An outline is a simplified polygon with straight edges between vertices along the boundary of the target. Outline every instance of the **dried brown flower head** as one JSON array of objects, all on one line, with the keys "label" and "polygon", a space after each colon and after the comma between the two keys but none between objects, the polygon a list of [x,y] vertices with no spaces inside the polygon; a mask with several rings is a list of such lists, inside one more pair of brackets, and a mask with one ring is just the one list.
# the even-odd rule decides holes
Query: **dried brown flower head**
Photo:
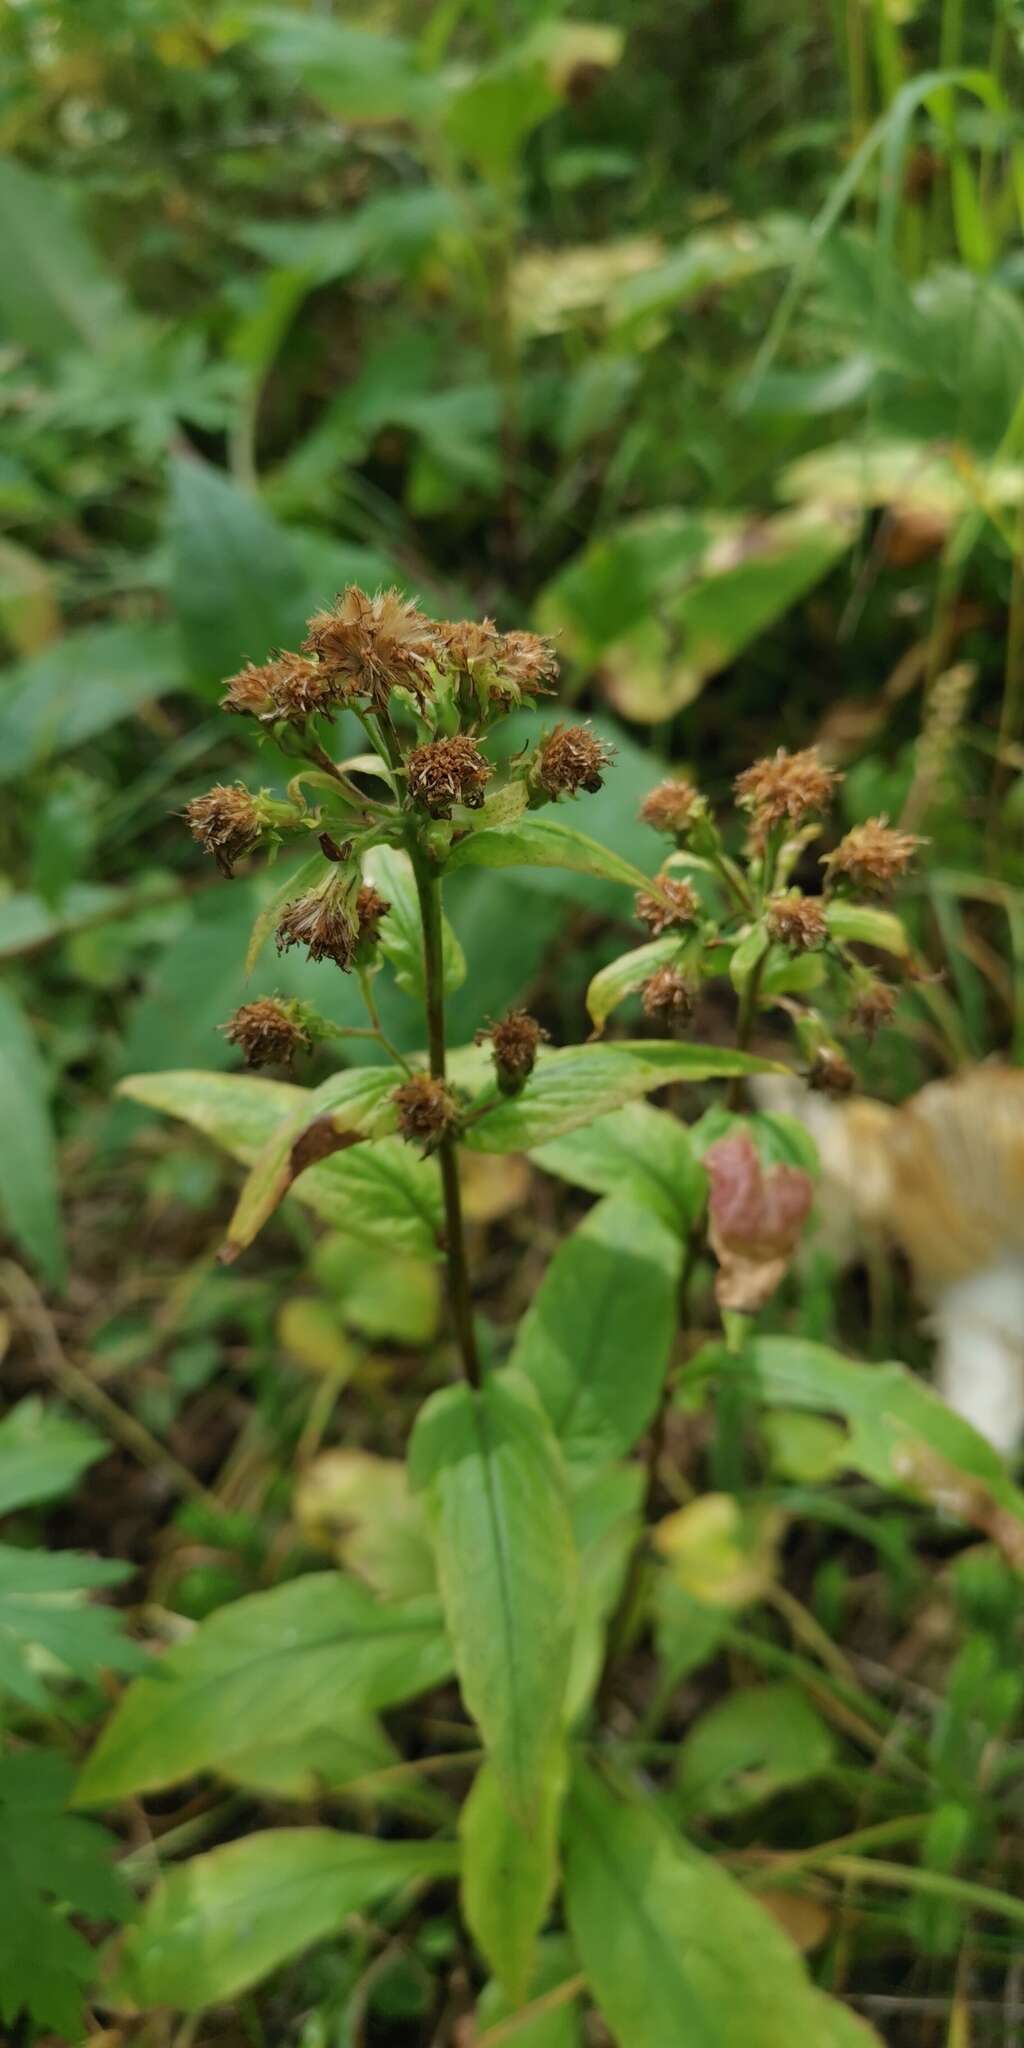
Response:
[{"label": "dried brown flower head", "polygon": [[260,667],[248,661],[242,670],[227,679],[224,686],[225,693],[220,700],[221,708],[259,718],[272,716],[274,711],[274,679],[278,664],[275,660]]},{"label": "dried brown flower head", "polygon": [[765,927],[771,939],[795,952],[813,950],[822,946],[829,936],[823,908],[818,899],[803,897],[795,892],[772,899],[765,912]]},{"label": "dried brown flower head", "polygon": [[486,786],[493,772],[475,740],[466,735],[458,734],[419,745],[410,752],[407,762],[408,788],[412,800],[435,818],[450,818],[453,804],[458,803],[477,809],[483,803]]},{"label": "dried brown flower head", "polygon": [[302,651],[315,655],[339,697],[361,695],[377,712],[386,710],[392,688],[406,688],[423,704],[431,688],[431,664],[444,658],[444,645],[437,626],[392,588],[372,596],[352,585],[329,608],[311,617]]},{"label": "dried brown flower head", "polygon": [[500,636],[500,650],[498,662],[499,696],[516,703],[521,697],[549,693],[557,682],[559,669],[553,643],[548,637],[524,630],[513,630]]},{"label": "dried brown flower head", "polygon": [[475,1042],[480,1044],[490,1037],[499,1089],[504,1093],[516,1093],[524,1084],[533,1070],[540,1045],[548,1040],[549,1034],[528,1012],[513,1008],[504,1018],[475,1034]]},{"label": "dried brown flower head", "polygon": [[807,1172],[781,1163],[766,1170],[747,1131],[718,1140],[705,1151],[703,1163],[710,1179],[709,1212],[709,1238],[719,1264],[715,1295],[722,1308],[751,1312],[763,1306],[775,1291],[795,1250],[813,1200],[813,1184]]},{"label": "dried brown flower head", "polygon": [[285,651],[259,667],[250,662],[227,682],[221,708],[266,720],[283,717],[298,725],[316,713],[332,709],[338,701],[338,691],[328,672],[317,663],[298,654]]},{"label": "dried brown flower head", "polygon": [[434,1150],[457,1123],[458,1107],[455,1097],[444,1081],[423,1073],[416,1073],[395,1090],[393,1099],[398,1109],[398,1129],[407,1141],[422,1144],[427,1151]]},{"label": "dried brown flower head", "polygon": [[685,834],[691,822],[695,806],[703,806],[703,799],[695,787],[685,780],[669,778],[663,781],[650,791],[641,804],[639,818],[655,830],[679,837]]},{"label": "dried brown flower head", "polygon": [[294,1001],[287,1002],[275,997],[265,997],[241,1006],[221,1029],[229,1043],[240,1048],[249,1067],[256,1068],[275,1063],[289,1064],[298,1050],[309,1050],[312,1041],[303,1021],[302,1006]]},{"label": "dried brown flower head", "polygon": [[653,974],[642,986],[642,1006],[646,1017],[664,1026],[678,1028],[689,1022],[694,1012],[696,997],[693,985],[678,969],[664,967]]},{"label": "dried brown flower head", "polygon": [[276,927],[276,941],[279,952],[296,945],[304,945],[311,960],[331,959],[346,972],[352,967],[360,934],[351,879],[341,869],[330,869],[320,883],[286,906]]},{"label": "dried brown flower head", "polygon": [[443,621],[438,628],[449,666],[459,674],[472,676],[479,668],[496,664],[500,656],[502,637],[492,619]]},{"label": "dried brown flower head", "polygon": [[819,1047],[806,1076],[808,1088],[836,1098],[848,1096],[855,1086],[856,1076],[853,1068],[838,1049],[827,1047]]},{"label": "dried brown flower head", "polygon": [[898,992],[876,978],[863,985],[855,997],[850,1010],[851,1022],[865,1033],[872,1040],[880,1027],[890,1023],[895,1012]]},{"label": "dried brown flower head", "polygon": [[555,798],[563,794],[574,796],[581,790],[595,794],[603,785],[603,773],[612,759],[614,750],[596,738],[588,726],[558,726],[539,746],[531,771],[531,779],[545,796]]},{"label": "dried brown flower head", "polygon": [[658,876],[653,890],[637,892],[635,899],[635,912],[638,919],[646,925],[655,938],[666,932],[694,922],[699,913],[700,903],[693,886],[686,880],[664,872]]},{"label": "dried brown flower head", "polygon": [[784,822],[795,825],[812,813],[825,810],[840,778],[824,764],[814,747],[792,754],[780,747],[775,755],[758,760],[737,777],[734,787],[737,803],[751,813],[758,829],[764,831]]},{"label": "dried brown flower head", "polygon": [[379,938],[379,928],[382,918],[391,910],[391,905],[371,884],[365,884],[359,889],[356,901],[356,911],[359,947],[371,948]]},{"label": "dried brown flower head", "polygon": [[259,842],[262,831],[262,820],[257,802],[252,793],[239,784],[215,786],[208,792],[191,800],[186,807],[184,815],[193,836],[205,851],[213,855],[222,873],[230,877],[235,862],[253,849]]},{"label": "dried brown flower head", "polygon": [[832,852],[822,858],[831,882],[837,876],[845,876],[854,886],[884,894],[905,873],[919,847],[925,843],[919,836],[889,826],[885,815],[867,820],[851,829]]}]

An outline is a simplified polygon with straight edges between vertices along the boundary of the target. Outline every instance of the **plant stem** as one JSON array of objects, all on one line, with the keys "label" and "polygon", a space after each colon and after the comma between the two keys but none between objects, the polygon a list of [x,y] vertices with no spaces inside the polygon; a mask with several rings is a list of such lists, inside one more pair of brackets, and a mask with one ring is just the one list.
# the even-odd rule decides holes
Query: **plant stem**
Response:
[{"label": "plant stem", "polygon": [[[438,1146],[445,1214],[445,1243],[450,1307],[466,1380],[475,1388],[482,1386],[482,1372],[476,1344],[463,1223],[459,1169],[454,1140],[447,1134]],[[428,1046],[431,1076],[444,1081],[446,1073],[441,905],[440,882],[430,870],[420,850],[411,842],[409,848],[417,887],[423,934]]]},{"label": "plant stem", "polygon": [[[737,1031],[737,1049],[744,1052],[748,1051],[756,1013],[762,976],[767,956],[766,952],[754,965],[747,980],[740,1003]],[[744,1081],[742,1076],[734,1076],[729,1086],[727,1105],[732,1112],[742,1110],[744,1097]]]}]

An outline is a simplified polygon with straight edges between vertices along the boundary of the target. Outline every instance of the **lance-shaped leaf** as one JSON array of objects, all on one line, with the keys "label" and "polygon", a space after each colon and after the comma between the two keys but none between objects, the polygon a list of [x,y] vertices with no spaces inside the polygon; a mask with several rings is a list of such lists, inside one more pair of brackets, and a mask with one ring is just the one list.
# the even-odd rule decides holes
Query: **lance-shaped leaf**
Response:
[{"label": "lance-shaped leaf", "polygon": [[469,865],[495,868],[533,866],[589,874],[620,883],[632,889],[651,890],[654,885],[638,868],[595,840],[555,820],[528,818],[470,833],[453,846],[446,864],[448,873]]},{"label": "lance-shaped leaf", "polygon": [[841,943],[864,943],[899,957],[906,957],[910,949],[909,936],[901,920],[892,912],[875,906],[849,902],[840,899],[828,903],[825,914],[830,935]]},{"label": "lance-shaped leaf", "polygon": [[327,1725],[348,1707],[378,1709],[411,1697],[448,1677],[452,1666],[438,1604],[432,1597],[381,1606],[362,1586],[335,1572],[318,1572],[229,1604],[199,1624],[188,1639],[163,1653],[152,1674],[139,1678],[127,1690],[86,1763],[77,1788],[77,1805],[101,1804],[171,1784],[196,1772],[221,1766],[260,1743]]},{"label": "lance-shaped leaf", "polygon": [[[295,1186],[295,1196],[337,1229],[396,1250],[438,1258],[441,1223],[441,1190],[436,1160],[421,1158],[414,1148],[398,1139],[384,1138],[332,1156],[303,1172]],[[145,1106],[179,1117],[222,1146],[232,1158],[251,1166],[285,1118],[303,1109],[308,1121],[310,1090],[249,1075],[180,1070],[133,1076],[121,1083],[118,1091]]]},{"label": "lance-shaped leaf", "polygon": [[303,1104],[272,1133],[258,1156],[247,1179],[230,1222],[227,1239],[220,1255],[223,1262],[232,1261],[254,1238],[299,1176],[311,1167],[371,1137],[393,1132],[398,1117],[392,1099],[397,1081],[393,1068],[355,1068],[334,1076],[307,1095]]},{"label": "lance-shaped leaf", "polygon": [[581,1769],[574,1779],[566,1830],[566,1899],[570,1929],[588,1982],[619,2048],[751,2048],[779,2048],[799,2040],[825,2048],[881,2048],[874,2031],[812,1985],[795,1945],[769,1915],[719,1863],[672,1834],[654,1809],[622,1799],[597,1774]]},{"label": "lance-shaped leaf", "polygon": [[604,1462],[628,1453],[654,1413],[664,1382],[676,1324],[676,1304],[684,1241],[653,1213],[626,1194],[609,1197],[595,1206],[556,1252],[518,1332],[511,1363],[532,1379],[568,1459],[582,1463]]},{"label": "lance-shaped leaf", "polygon": [[576,1560],[567,1505],[565,1473],[555,1436],[531,1385],[518,1374],[505,1372],[490,1378],[480,1391],[461,1385],[434,1393],[417,1418],[409,1453],[412,1485],[425,1490],[434,1535],[441,1591],[455,1662],[466,1705],[476,1720],[511,1807],[521,1820],[531,1821],[562,1744],[562,1723],[570,1654]]},{"label": "lance-shaped leaf", "polygon": [[677,1117],[640,1099],[533,1150],[534,1164],[571,1184],[597,1194],[623,1192],[651,1208],[676,1230],[686,1234],[703,1208],[707,1191],[706,1177],[694,1154],[689,1130]]},{"label": "lance-shaped leaf", "polygon": [[537,1785],[533,1811],[528,1823],[510,1806],[503,1780],[492,1762],[483,1763],[461,1812],[459,1826],[462,1851],[461,1889],[463,1913],[477,1946],[511,2001],[524,2001],[533,1970],[537,1938],[546,1916],[557,1878],[559,1821],[565,1786],[566,1762],[564,1750],[554,1752],[546,1773]]},{"label": "lance-shaped leaf", "polygon": [[777,1065],[740,1052],[703,1045],[651,1040],[642,1040],[568,1047],[542,1053],[525,1087],[515,1097],[502,1097],[494,1083],[474,1102],[463,1142],[472,1149],[500,1152],[532,1149],[594,1120],[641,1096],[678,1081],[693,1082],[780,1070]]},{"label": "lance-shaped leaf", "polygon": [[670,934],[629,951],[598,971],[589,984],[586,997],[587,1010],[597,1032],[601,1032],[608,1018],[620,1003],[639,990],[654,973],[665,967],[682,967],[692,947],[692,941]]},{"label": "lance-shaped leaf", "polygon": [[[364,873],[367,879],[389,903],[390,908],[380,925],[380,950],[393,969],[398,986],[421,1002],[425,996],[422,924],[412,864],[408,855],[400,850],[381,845],[374,849],[364,862]],[[461,947],[446,917],[442,917],[442,948],[444,992],[449,995],[462,985],[466,974],[466,961]]]},{"label": "lance-shaped leaf", "polygon": [[350,1914],[364,1912],[409,1884],[454,1876],[459,1862],[455,1844],[423,1841],[387,1842],[316,1827],[276,1829],[251,1835],[180,1864],[158,1882],[124,1942],[109,1997],[114,2004],[134,2010],[159,2005],[194,2013],[232,1999],[286,1960],[339,1928]]}]

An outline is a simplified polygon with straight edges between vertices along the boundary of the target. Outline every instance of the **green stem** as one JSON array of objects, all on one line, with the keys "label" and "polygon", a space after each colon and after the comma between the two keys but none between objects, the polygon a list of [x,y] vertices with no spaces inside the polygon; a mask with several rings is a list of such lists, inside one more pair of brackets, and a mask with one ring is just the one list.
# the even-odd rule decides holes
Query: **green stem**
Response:
[{"label": "green stem", "polygon": [[[459,1172],[455,1141],[447,1134],[438,1147],[445,1214],[445,1243],[450,1307],[466,1381],[476,1389],[482,1386],[482,1372],[476,1343],[463,1222]],[[420,849],[410,840],[409,849],[417,887],[423,934],[428,1046],[431,1076],[443,1081],[446,1076],[446,1054],[443,981],[443,952],[440,881],[431,871]]]},{"label": "green stem", "polygon": [[[767,956],[767,950],[752,968],[741,997],[737,1029],[737,1049],[743,1052],[748,1051],[753,1029],[762,977]],[[744,1098],[744,1081],[742,1076],[735,1076],[730,1083],[728,1094],[728,1108],[735,1113],[742,1110]]]}]

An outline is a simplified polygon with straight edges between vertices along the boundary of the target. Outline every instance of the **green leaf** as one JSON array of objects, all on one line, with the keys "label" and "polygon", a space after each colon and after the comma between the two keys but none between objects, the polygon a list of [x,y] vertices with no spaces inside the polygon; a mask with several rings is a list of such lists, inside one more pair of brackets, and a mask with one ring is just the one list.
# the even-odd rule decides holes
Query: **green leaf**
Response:
[{"label": "green leaf", "polygon": [[501,184],[509,179],[528,134],[558,105],[558,95],[548,78],[544,64],[527,48],[508,51],[488,68],[480,71],[451,102],[445,125],[448,140],[459,153],[469,159],[489,180]]},{"label": "green leaf", "polygon": [[535,1817],[548,1776],[559,1753],[572,1633],[572,1603],[576,1564],[566,1498],[565,1476],[556,1440],[532,1387],[517,1374],[506,1372],[490,1378],[480,1391],[461,1385],[434,1393],[418,1416],[409,1453],[412,1486],[424,1490],[434,1534],[443,1604],[463,1695],[515,1812],[527,1823]]},{"label": "green leaf", "polygon": [[558,1829],[565,1786],[565,1756],[555,1753],[540,1783],[528,1823],[510,1807],[503,1780],[492,1762],[482,1764],[460,1815],[459,1829],[462,1854],[461,1894],[464,1917],[478,1948],[511,2001],[524,2000],[533,1970],[537,1937],[544,1922],[557,1878]]},{"label": "green leaf", "polygon": [[824,1413],[841,1418],[846,1430],[832,1460],[832,1471],[856,1470],[885,1489],[933,1500],[946,1511],[986,1528],[1024,1563],[1024,1493],[1014,1485],[998,1452],[921,1380],[897,1362],[864,1364],[844,1358],[827,1346],[796,1337],[752,1335],[744,1358],[762,1400],[775,1407]]},{"label": "green leaf", "polygon": [[69,1922],[67,1908],[94,1921],[121,1921],[131,1908],[131,1895],[113,1868],[113,1841],[98,1825],[65,1812],[73,1774],[70,1766],[56,1752],[23,1750],[0,1758],[0,1889],[5,1905],[0,1921],[0,2016],[14,2039],[19,2016],[26,2011],[42,2031],[57,2033],[62,2041],[80,2041],[85,2030],[82,1996],[95,1977],[98,1953]]},{"label": "green leaf", "polygon": [[11,989],[0,987],[0,1120],[5,1140],[4,1170],[0,1182],[0,1207],[10,1231],[52,1286],[61,1287],[67,1267],[59,1200],[57,1153],[49,1106],[49,1082],[27,1019]]},{"label": "green leaf", "polygon": [[706,1177],[695,1159],[688,1129],[679,1118],[640,1099],[532,1150],[534,1164],[577,1187],[599,1194],[621,1192],[653,1209],[668,1225],[685,1235],[702,1211],[706,1197]]},{"label": "green leaf", "polygon": [[617,1605],[632,1552],[641,1532],[640,1508],[644,1479],[641,1466],[636,1461],[602,1467],[576,1466],[570,1469],[572,1526],[580,1562],[579,1588],[575,1604],[573,1649],[567,1697],[567,1719],[570,1726],[577,1725],[590,1704],[603,1672],[607,1624]]},{"label": "green leaf", "polygon": [[[508,2037],[514,2048],[580,2048],[582,2038],[579,1990],[575,1994],[548,2006],[530,2019],[523,2019]],[[576,1962],[567,1937],[551,1934],[537,1944],[535,1968],[528,1988],[527,2002],[532,2005],[579,1978]],[[519,2016],[522,2001],[510,2000],[498,1983],[491,1981],[481,1993],[476,2010],[478,2037],[483,2042],[491,2029]]]},{"label": "green leaf", "polygon": [[840,943],[864,943],[899,957],[906,957],[910,949],[909,936],[900,918],[892,912],[873,906],[835,900],[826,905],[826,920],[831,936]]},{"label": "green leaf", "polygon": [[763,925],[755,924],[737,944],[732,954],[729,967],[730,979],[737,993],[742,995],[746,989],[752,974],[763,958],[769,946],[769,937]]},{"label": "green leaf", "polygon": [[205,694],[215,694],[222,681],[250,659],[262,663],[276,647],[297,645],[312,605],[308,582],[289,536],[254,497],[204,461],[189,456],[172,464],[169,524],[173,596],[186,656],[196,686]]},{"label": "green leaf", "polygon": [[586,996],[586,1006],[596,1032],[601,1033],[608,1018],[619,1004],[642,987],[657,970],[669,966],[682,966],[692,941],[677,934],[670,934],[633,949],[600,969],[590,982]]},{"label": "green leaf", "polygon": [[99,349],[116,338],[130,314],[119,285],[103,266],[79,224],[71,197],[63,188],[9,158],[0,159],[0,225],[5,253],[0,288],[0,322],[7,337],[45,356],[56,356],[75,348]]},{"label": "green leaf", "polygon": [[125,1937],[111,1999],[135,2010],[168,2005],[191,2013],[229,2001],[291,1957],[340,1928],[351,1914],[365,1912],[408,1885],[453,1876],[459,1865],[454,1845],[442,1842],[386,1842],[316,1827],[282,1828],[254,1834],[179,1865],[160,1880],[148,1898],[141,1920]]},{"label": "green leaf", "polygon": [[[424,1160],[401,1139],[384,1138],[336,1155],[305,1171],[295,1184],[294,1195],[328,1223],[359,1238],[401,1251],[437,1259],[441,1224],[441,1194],[436,1160]],[[120,1084],[119,1093],[150,1108],[182,1118],[245,1165],[252,1165],[283,1118],[308,1105],[311,1091],[249,1075],[228,1075],[189,1070],[132,1076]]]},{"label": "green leaf", "polygon": [[[422,926],[414,875],[408,855],[399,850],[379,845],[364,861],[364,874],[390,904],[387,916],[382,919],[380,929],[380,950],[393,969],[398,986],[422,1004],[425,998]],[[462,985],[466,975],[466,961],[461,947],[446,917],[442,917],[443,976],[445,994],[451,994]]]},{"label": "green leaf", "polygon": [[34,1395],[21,1400],[0,1422],[0,1516],[29,1503],[44,1502],[70,1490],[84,1470],[106,1454],[107,1445],[81,1422],[60,1415]]},{"label": "green leaf", "polygon": [[232,1259],[252,1241],[297,1179],[311,1167],[373,1135],[387,1134],[389,1124],[393,1129],[397,1113],[391,1100],[397,1083],[394,1068],[353,1068],[334,1075],[315,1089],[304,1093],[302,1103],[275,1127],[253,1164],[231,1218],[221,1259]]},{"label": "green leaf", "polygon": [[427,1598],[381,1607],[363,1587],[335,1572],[318,1572],[229,1604],[199,1624],[190,1638],[164,1652],[152,1675],[136,1680],[126,1693],[86,1763],[77,1787],[76,1804],[101,1804],[167,1785],[202,1770],[230,1767],[234,1757],[263,1742],[325,1726],[350,1707],[376,1709],[410,1698],[447,1677],[452,1666],[436,1601]]},{"label": "green leaf", "polygon": [[632,889],[650,889],[650,877],[608,848],[559,821],[527,817],[504,825],[473,831],[453,845],[446,864],[446,873],[471,865],[495,868],[533,866],[586,874],[621,883]]},{"label": "green leaf", "polygon": [[595,1206],[556,1252],[517,1334],[511,1362],[534,1383],[567,1458],[574,1463],[600,1463],[628,1453],[656,1411],[675,1334],[678,1286],[683,1256],[683,1240],[648,1209],[626,1194],[607,1197]]},{"label": "green leaf", "polygon": [[46,1670],[49,1678],[67,1673],[92,1681],[104,1670],[138,1671],[146,1662],[144,1652],[121,1634],[119,1618],[111,1608],[87,1603],[81,1596],[91,1588],[117,1583],[127,1575],[128,1568],[116,1561],[97,1559],[71,1551],[44,1552],[0,1544],[0,1693],[7,1692],[22,1703],[46,1712],[53,1704],[39,1669],[39,1650],[56,1663],[60,1671]]},{"label": "green leaf", "polygon": [[880,2048],[875,2033],[812,1986],[795,1946],[771,1918],[718,1863],[671,1834],[653,1809],[620,1799],[599,1776],[581,1769],[574,1782],[566,1835],[566,1899],[570,1929],[592,1991],[620,2048],[742,2048],[791,2048],[794,2041],[805,2040],[816,2048],[852,2048],[855,2041]]},{"label": "green leaf", "polygon": [[0,710],[0,783],[9,782],[96,736],[159,696],[182,687],[182,666],[172,629],[163,624],[127,621],[78,629],[17,664],[7,672]]},{"label": "green leaf", "polygon": [[834,1737],[799,1686],[784,1681],[740,1688],[704,1712],[686,1734],[677,1759],[675,1777],[684,1817],[700,1814],[722,1816],[744,1812],[785,1789],[812,1781],[830,1767],[834,1757]]},{"label": "green leaf", "polygon": [[418,69],[413,45],[396,35],[385,35],[322,15],[299,13],[284,7],[260,7],[251,15],[253,39],[264,60],[296,75],[314,98],[354,123],[420,119],[430,114],[444,94],[441,84]]},{"label": "green leaf", "polygon": [[640,1097],[677,1081],[696,1082],[742,1074],[779,1071],[776,1065],[740,1052],[652,1039],[570,1047],[542,1053],[531,1076],[517,1096],[503,1099],[494,1084],[472,1104],[473,1116],[463,1140],[470,1149],[499,1152],[534,1149]]}]

